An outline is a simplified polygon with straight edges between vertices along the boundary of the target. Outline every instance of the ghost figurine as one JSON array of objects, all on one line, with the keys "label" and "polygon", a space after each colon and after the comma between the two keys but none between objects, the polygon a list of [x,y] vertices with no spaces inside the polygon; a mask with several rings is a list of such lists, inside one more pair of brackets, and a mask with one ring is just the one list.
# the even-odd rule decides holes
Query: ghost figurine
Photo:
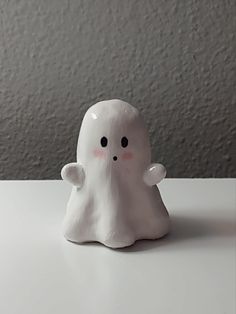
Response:
[{"label": "ghost figurine", "polygon": [[151,164],[151,154],[148,134],[143,121],[137,109],[122,100],[109,100],[99,102],[89,108],[84,117],[79,135],[77,149],[77,162],[69,163],[62,168],[61,174],[62,178],[72,184],[72,190],[63,224],[63,232],[66,239],[70,241],[80,243],[97,241],[111,248],[120,248],[132,245],[138,239],[157,239],[168,233],[170,224],[169,216],[156,185],[165,177],[166,173],[165,167],[159,163]]}]

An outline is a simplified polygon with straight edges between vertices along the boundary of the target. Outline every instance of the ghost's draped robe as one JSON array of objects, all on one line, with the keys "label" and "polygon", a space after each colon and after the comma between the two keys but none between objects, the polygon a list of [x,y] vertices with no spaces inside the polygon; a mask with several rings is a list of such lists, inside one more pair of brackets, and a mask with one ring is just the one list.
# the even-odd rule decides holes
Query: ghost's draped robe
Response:
[{"label": "ghost's draped robe", "polygon": [[[169,228],[169,219],[167,211],[162,201],[158,188],[155,186],[149,187],[144,183],[142,171],[133,169],[132,173],[127,169],[123,170],[113,164],[102,164],[101,162],[88,168],[85,172],[85,180],[82,188],[73,187],[69,202],[68,201],[67,211],[63,226],[65,237],[71,241],[80,243],[94,241],[99,241],[107,246],[115,248],[128,246],[140,239],[153,239],[160,238],[168,232]],[[96,166],[96,171],[92,168]]]}]

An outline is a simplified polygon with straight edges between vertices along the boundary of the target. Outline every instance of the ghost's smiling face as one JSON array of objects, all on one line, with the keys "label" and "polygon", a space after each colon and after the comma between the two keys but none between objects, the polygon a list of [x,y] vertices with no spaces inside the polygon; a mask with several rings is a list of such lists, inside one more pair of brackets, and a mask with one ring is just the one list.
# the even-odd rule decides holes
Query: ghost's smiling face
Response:
[{"label": "ghost's smiling face", "polygon": [[77,151],[77,159],[86,167],[96,164],[97,169],[101,169],[108,166],[116,169],[125,171],[129,169],[138,170],[142,171],[150,162],[150,150],[147,132],[137,110],[129,104],[119,100],[112,100],[98,103],[91,107],[90,107],[85,116],[81,127]]}]

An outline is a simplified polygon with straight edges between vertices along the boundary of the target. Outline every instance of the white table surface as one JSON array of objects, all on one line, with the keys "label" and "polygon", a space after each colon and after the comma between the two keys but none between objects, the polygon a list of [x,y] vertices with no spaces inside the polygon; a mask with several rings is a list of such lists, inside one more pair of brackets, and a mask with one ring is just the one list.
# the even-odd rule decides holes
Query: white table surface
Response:
[{"label": "white table surface", "polygon": [[98,244],[78,245],[66,241],[61,234],[61,225],[70,191],[70,186],[61,181],[0,181],[0,313],[5,314],[43,314],[72,313],[91,314],[150,314],[180,313],[213,314],[236,314],[236,229],[235,225],[236,213],[236,180],[212,179],[166,179],[160,185],[161,192],[172,219],[172,233],[162,240],[137,242],[134,246],[121,250],[112,250]]}]

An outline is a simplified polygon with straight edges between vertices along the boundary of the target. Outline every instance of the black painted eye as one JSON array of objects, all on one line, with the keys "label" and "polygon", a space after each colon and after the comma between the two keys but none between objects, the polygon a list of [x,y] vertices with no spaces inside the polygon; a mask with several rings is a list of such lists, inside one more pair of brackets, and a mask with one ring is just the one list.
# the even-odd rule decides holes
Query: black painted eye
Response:
[{"label": "black painted eye", "polygon": [[102,147],[106,147],[108,143],[108,139],[106,137],[102,137],[100,141]]},{"label": "black painted eye", "polygon": [[121,142],[122,147],[124,147],[124,148],[128,146],[128,139],[126,137],[122,137]]}]

